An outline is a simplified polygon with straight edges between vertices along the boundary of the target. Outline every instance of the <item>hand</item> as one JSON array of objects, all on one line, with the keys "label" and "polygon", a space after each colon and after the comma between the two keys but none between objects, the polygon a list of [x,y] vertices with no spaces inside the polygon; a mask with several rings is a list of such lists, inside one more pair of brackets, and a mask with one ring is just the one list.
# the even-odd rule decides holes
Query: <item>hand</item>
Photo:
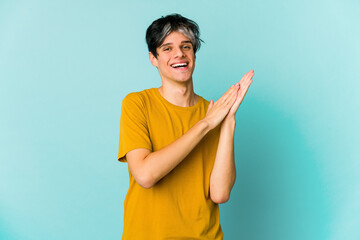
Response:
[{"label": "hand", "polygon": [[234,118],[237,111],[244,97],[248,90],[248,89],[252,82],[253,81],[252,78],[254,75],[254,70],[250,70],[250,71],[246,73],[238,83],[235,84],[238,85],[239,85],[239,90],[238,90],[236,99],[234,103],[229,111],[228,116],[227,114],[226,119]]},{"label": "hand", "polygon": [[237,97],[240,85],[236,84],[231,86],[227,92],[214,103],[211,99],[205,118],[203,120],[207,121],[211,130],[221,123],[228,114],[230,110],[234,104]]}]

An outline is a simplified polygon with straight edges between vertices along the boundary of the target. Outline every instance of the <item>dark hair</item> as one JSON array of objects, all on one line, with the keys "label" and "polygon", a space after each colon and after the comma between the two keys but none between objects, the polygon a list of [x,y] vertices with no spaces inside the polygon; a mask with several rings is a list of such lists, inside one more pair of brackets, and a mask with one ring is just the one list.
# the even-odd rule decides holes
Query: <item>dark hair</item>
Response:
[{"label": "dark hair", "polygon": [[157,47],[161,46],[165,38],[173,31],[177,31],[183,34],[191,40],[193,48],[195,54],[200,48],[202,40],[199,38],[200,34],[199,27],[196,22],[193,21],[184,17],[179,14],[172,14],[160,18],[156,20],[147,28],[146,35],[146,40],[148,47],[148,49],[156,58],[158,55],[156,51]]}]

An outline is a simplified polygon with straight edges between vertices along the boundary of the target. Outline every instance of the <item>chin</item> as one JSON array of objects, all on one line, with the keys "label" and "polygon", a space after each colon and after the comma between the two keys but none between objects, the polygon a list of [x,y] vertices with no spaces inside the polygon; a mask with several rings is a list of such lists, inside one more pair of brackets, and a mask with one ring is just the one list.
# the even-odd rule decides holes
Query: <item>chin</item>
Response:
[{"label": "chin", "polygon": [[177,81],[185,82],[193,80],[192,79],[192,73],[191,75],[189,74],[185,74],[187,75],[179,76],[174,76],[174,77],[173,79]]},{"label": "chin", "polygon": [[180,82],[187,82],[192,80],[191,76],[190,78],[179,78],[181,79],[177,78],[179,79],[174,78],[175,81]]}]

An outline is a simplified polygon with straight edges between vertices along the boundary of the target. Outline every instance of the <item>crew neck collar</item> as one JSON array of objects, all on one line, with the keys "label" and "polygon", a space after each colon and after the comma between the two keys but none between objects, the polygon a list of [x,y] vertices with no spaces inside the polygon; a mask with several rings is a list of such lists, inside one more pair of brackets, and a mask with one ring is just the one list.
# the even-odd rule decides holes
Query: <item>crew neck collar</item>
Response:
[{"label": "crew neck collar", "polygon": [[192,106],[186,107],[179,106],[171,103],[166,99],[162,96],[158,88],[152,88],[152,89],[155,93],[160,99],[163,102],[167,105],[173,108],[179,109],[182,110],[190,110],[195,109],[199,106],[202,101],[202,97],[198,95],[198,99],[196,103]]}]

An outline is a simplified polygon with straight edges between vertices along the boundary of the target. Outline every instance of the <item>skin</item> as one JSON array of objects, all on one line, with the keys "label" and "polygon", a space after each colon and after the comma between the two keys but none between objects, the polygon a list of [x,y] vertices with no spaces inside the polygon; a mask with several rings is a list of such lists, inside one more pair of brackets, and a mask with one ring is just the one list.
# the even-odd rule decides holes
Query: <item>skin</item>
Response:
[{"label": "skin", "polygon": [[[210,130],[221,124],[221,130],[218,147],[213,169],[210,178],[210,197],[214,202],[219,204],[228,201],[236,176],[234,157],[234,132],[236,123],[235,119],[235,115],[252,81],[254,71],[250,70],[242,78],[239,82],[233,85],[215,102],[211,100],[205,117],[197,123],[181,137],[167,146],[155,152],[142,148],[129,151],[126,156],[130,170],[138,184],[145,188],[150,188],[177,166],[194,148]],[[198,96],[194,92],[192,75],[195,68],[195,63],[196,57],[190,39],[178,32],[172,32],[165,39],[162,45],[157,48],[157,57],[150,52],[149,57],[151,64],[158,68],[159,73],[162,80],[162,85],[158,90],[163,97],[174,105],[185,107],[195,105],[198,100]],[[188,62],[188,67],[181,69],[174,69],[171,65],[179,62]]]},{"label": "skin", "polygon": [[[192,75],[195,68],[195,61],[196,59],[190,39],[178,32],[173,32],[165,38],[163,43],[157,50],[158,55],[154,56],[150,51],[149,58],[152,64],[153,65],[158,68],[159,73],[162,80],[162,85],[159,89],[159,91],[163,96],[167,100],[175,105],[185,107],[195,105],[199,97],[194,93]],[[171,65],[179,62],[187,62],[188,64],[187,69],[174,69]]]}]

